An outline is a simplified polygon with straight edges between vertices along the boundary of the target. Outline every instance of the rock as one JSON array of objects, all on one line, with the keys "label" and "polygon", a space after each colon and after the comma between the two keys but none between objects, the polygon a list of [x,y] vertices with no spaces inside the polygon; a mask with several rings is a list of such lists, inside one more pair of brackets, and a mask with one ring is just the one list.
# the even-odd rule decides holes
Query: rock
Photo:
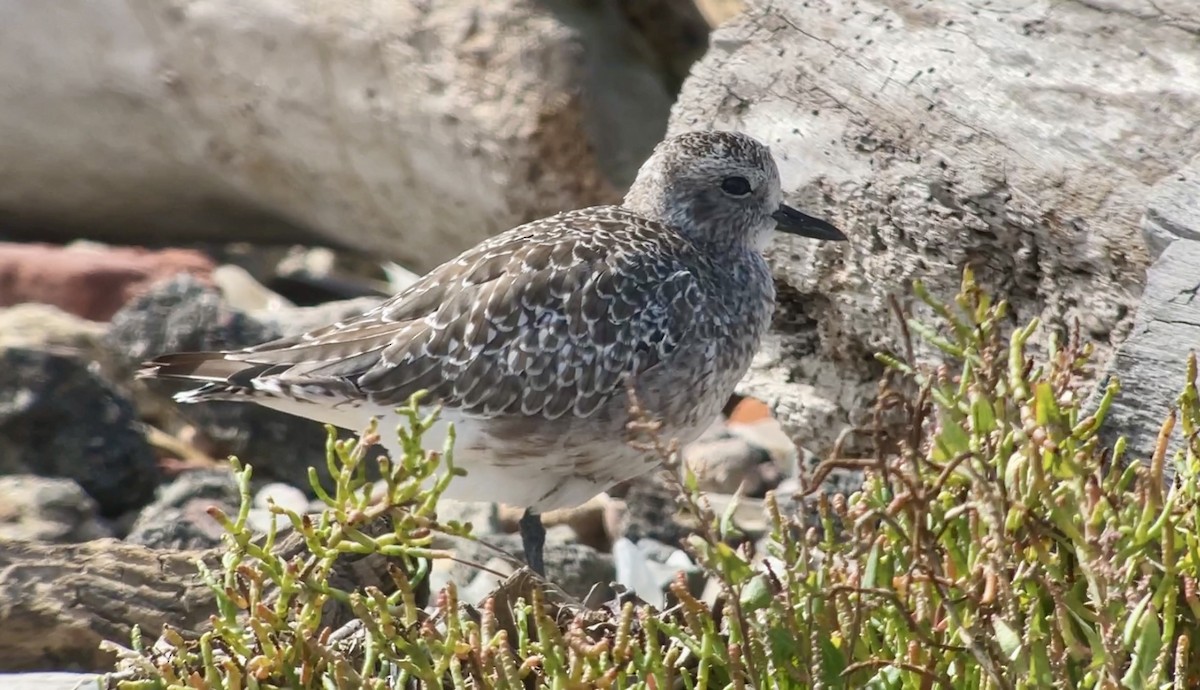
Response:
[{"label": "rock", "polygon": [[666,608],[668,588],[681,570],[689,580],[689,591],[698,597],[703,590],[705,579],[702,571],[683,550],[644,538],[636,544],[628,539],[621,538],[614,545],[613,552],[617,582],[632,591],[645,601],[661,610]]},{"label": "rock", "polygon": [[295,306],[290,301],[266,287],[243,267],[231,264],[225,264],[215,268],[212,273],[212,281],[231,308],[245,312],[261,312],[268,313],[281,310],[287,311]]},{"label": "rock", "polygon": [[0,350],[0,474],[26,474],[73,479],[97,502],[100,514],[110,518],[147,503],[160,479],[154,453],[137,426],[133,406],[83,361],[68,356],[32,349],[13,347]]},{"label": "rock", "polygon": [[778,483],[782,476],[781,470],[774,464],[770,455],[744,437],[731,434],[722,422],[718,422],[706,434],[684,447],[681,453],[684,462],[697,476],[699,489],[706,492],[733,493],[742,490],[746,495],[761,496]]},{"label": "rock", "polygon": [[77,483],[69,479],[49,478],[32,475],[13,475],[0,477],[0,540],[17,540],[62,543],[74,543],[113,536],[107,524],[99,519],[96,502],[87,495]]},{"label": "rock", "polygon": [[[115,387],[119,394],[130,399],[139,410],[143,407],[142,401],[127,384],[130,373],[122,357],[113,351],[106,337],[107,328],[105,324],[84,319],[47,304],[27,303],[0,309],[0,350],[8,348],[22,348],[53,353],[72,358],[86,364],[90,370]],[[149,443],[154,444],[153,438],[148,438]]]},{"label": "rock", "polygon": [[[439,522],[444,523],[455,521],[462,523],[471,523],[473,537],[487,539],[502,532],[502,528],[497,504],[480,502],[460,501],[449,499],[440,499],[437,504],[437,513]],[[434,540],[436,548],[452,548],[457,541],[436,534]]]},{"label": "rock", "polygon": [[756,398],[740,398],[728,416],[725,427],[730,434],[744,439],[749,443],[767,453],[774,465],[786,476],[796,476],[798,468],[799,451],[794,441],[784,430],[779,421],[772,416],[767,405]]},{"label": "rock", "polygon": [[33,303],[27,303],[0,309],[0,349],[13,347],[55,352],[98,364],[103,368],[111,366],[113,357],[104,342],[105,325],[78,317],[52,305]]},{"label": "rock", "polygon": [[255,535],[268,535],[273,524],[277,535],[281,535],[293,528],[290,521],[285,515],[276,514],[265,508],[254,507],[247,512],[247,525]]},{"label": "rock", "polygon": [[[699,522],[677,504],[678,489],[658,473],[653,473],[629,483],[622,510],[606,517],[614,543],[623,538],[635,543],[649,540],[675,548],[681,547],[689,536],[699,531]],[[707,491],[701,497],[716,516],[730,515],[732,526],[742,533],[736,540],[758,541],[771,530],[766,515],[764,498]],[[817,499],[815,495],[803,501],[792,498],[802,487],[800,478],[788,477],[780,481],[773,489],[782,513],[787,515],[812,513]],[[821,493],[847,492],[861,484],[861,476],[847,477],[835,474],[832,480],[822,485]]]},{"label": "rock", "polygon": [[669,484],[663,473],[653,472],[638,478],[630,482],[623,500],[625,505],[623,519],[614,533],[614,538],[624,537],[634,542],[644,539],[650,539],[672,546],[678,546],[697,526],[691,518],[678,509],[676,501],[679,489]]},{"label": "rock", "polygon": [[[541,515],[543,524],[549,529],[563,524],[570,527],[577,542],[607,553],[612,544],[605,526],[605,514],[613,500],[607,493],[601,493],[579,506],[572,508],[550,511]],[[504,532],[518,532],[518,523],[524,512],[524,508],[505,505],[499,505],[499,523]]]},{"label": "rock", "polygon": [[253,501],[253,507],[267,509],[272,502],[282,508],[287,509],[302,515],[309,510],[310,503],[305,493],[290,485],[278,482],[273,482],[259,488],[255,495]]},{"label": "rock", "polygon": [[298,304],[310,306],[368,296],[389,297],[421,277],[391,261],[382,260],[376,255],[333,250],[326,247],[294,247],[276,263],[266,284],[274,290],[291,297]]},{"label": "rock", "polygon": [[298,272],[294,273],[276,275],[268,284],[270,288],[291,299],[297,304],[305,306],[314,307],[329,303],[344,302],[360,298],[375,298],[381,300],[399,291],[392,289],[388,281],[384,279],[374,279],[352,274],[326,275],[314,275],[307,273]]},{"label": "rock", "polygon": [[142,510],[125,540],[156,549],[201,549],[219,546],[224,529],[206,512],[210,506],[220,507],[227,515],[234,516],[240,505],[240,497],[237,485],[228,469],[194,470],[182,474],[171,483],[161,489],[155,501]]},{"label": "rock", "polygon": [[494,557],[487,560],[474,576],[460,585],[460,600],[475,603],[483,603],[491,593],[495,591],[502,581],[516,570],[511,562],[502,558]]},{"label": "rock", "polygon": [[267,327],[243,312],[229,307],[217,290],[189,276],[180,276],[155,285],[150,291],[134,300],[114,316],[107,334],[112,346],[126,358],[132,371],[138,368],[141,362],[166,351],[211,348],[234,348],[265,341],[280,335],[278,331]]},{"label": "rock", "polygon": [[[719,419],[696,440],[681,449],[682,460],[697,476],[699,490],[709,494],[731,494],[741,492],[744,496],[762,497],[785,477],[796,474],[796,447],[761,401],[735,396]],[[601,514],[600,519],[610,537],[627,536],[628,521],[635,521],[632,536],[647,536],[639,530],[665,530],[655,537],[673,544],[682,524],[667,527],[663,520],[668,513],[674,514],[674,499],[678,489],[664,485],[661,477],[647,475],[630,481],[610,491],[621,495],[626,501]],[[623,493],[631,490],[635,492],[632,498]],[[626,503],[639,502],[631,507]]]},{"label": "rock", "polygon": [[352,299],[342,300],[306,307],[278,308],[253,312],[253,316],[266,326],[284,335],[296,335],[366,312],[383,302],[383,298],[366,296]]},{"label": "rock", "polygon": [[312,504],[304,492],[290,485],[279,482],[272,482],[258,489],[253,498],[253,506],[249,511],[247,521],[256,534],[268,534],[273,522],[278,535],[292,528],[291,520],[285,515],[272,512],[270,506],[272,501],[278,506],[302,516],[312,511]]},{"label": "rock", "polygon": [[212,262],[200,252],[174,249],[157,251],[136,248],[95,246],[61,247],[42,244],[17,244],[0,242],[0,307],[31,302],[54,305],[71,314],[94,321],[107,321],[126,302],[154,282],[181,273],[190,273],[203,279],[210,275],[214,267]]},{"label": "rock", "polygon": [[[572,534],[568,527],[548,530],[544,557],[546,578],[573,596],[583,599],[599,586],[602,600],[612,596],[608,589],[616,574],[613,557],[586,546],[568,541]],[[524,564],[520,536],[504,534],[491,537],[486,542],[514,556],[515,561],[498,556],[494,550],[483,545],[473,544],[471,548],[460,552],[459,557],[468,562],[485,565],[483,570],[466,564],[458,564],[451,569],[451,578],[463,588],[461,599],[465,601],[480,602],[499,585],[502,579]]]},{"label": "rock", "polygon": [[1153,259],[1157,259],[1168,245],[1176,239],[1200,240],[1200,195],[1200,156],[1196,156],[1184,169],[1166,176],[1153,187],[1142,223],[1142,236]]},{"label": "rock", "polygon": [[429,579],[430,591],[435,595],[443,591],[446,586],[452,582],[460,589],[470,582],[470,577],[463,581],[459,568],[459,564],[452,560],[444,558],[432,559],[430,564]]},{"label": "rock", "polygon": [[[1200,350],[1200,240],[1180,239],[1168,244],[1148,272],[1148,279],[1132,334],[1119,348],[1089,405],[1094,410],[1110,378],[1116,376],[1121,390],[1110,408],[1101,433],[1104,443],[1110,447],[1120,435],[1127,440],[1126,460],[1131,461],[1148,461],[1153,455],[1159,431],[1185,384],[1186,361],[1189,353]],[[1176,450],[1181,448],[1184,436],[1177,425],[1168,445],[1168,467]]]},{"label": "rock", "polygon": [[[321,246],[295,245],[286,246],[240,243],[229,245],[209,245],[208,249],[219,265],[213,279],[233,307],[249,312],[260,313],[274,307],[263,303],[269,300],[286,308],[292,306],[313,306],[367,296],[388,297],[398,291],[391,283],[389,271],[399,266],[374,254]],[[259,304],[242,304],[229,288],[247,291],[246,301],[257,300]],[[229,282],[229,287],[221,283],[223,279]],[[256,298],[251,292],[260,293]]]},{"label": "rock", "polygon": [[0,180],[0,202],[11,234],[51,239],[79,234],[131,243],[155,239],[284,243],[329,243],[383,253],[421,272],[516,222],[614,198],[662,135],[672,98],[661,71],[612,3],[445,0],[437,2],[331,3],[318,7],[296,0],[132,4],[117,0],[69,0],[64,4],[29,3],[14,7],[0,27],[0,129],[0,159],[10,162]]},{"label": "rock", "polygon": [[750,540],[754,540],[766,534],[770,529],[765,508],[766,504],[764,499],[726,494],[709,494],[705,497],[714,514],[720,516],[730,513],[732,525],[745,534]]},{"label": "rock", "polygon": [[[989,292],[1010,302],[1015,324],[1038,316],[1051,328],[1066,328],[1078,316],[1102,363],[1129,331],[1147,260],[1135,231],[1152,182],[1181,167],[1200,150],[1200,131],[1193,126],[1200,106],[1200,81],[1179,78],[1200,70],[1195,33],[1185,28],[1200,19],[1198,6],[1175,2],[1168,17],[1132,0],[1063,4],[1050,13],[1039,3],[1013,7],[952,0],[915,6],[881,0],[834,3],[751,3],[742,14],[713,32],[710,51],[694,67],[672,112],[669,134],[707,127],[740,129],[769,143],[779,163],[787,201],[838,224],[850,237],[848,244],[818,244],[790,238],[776,238],[768,256],[777,279],[779,302],[774,329],[739,390],[764,400],[797,441],[824,456],[844,429],[866,421],[883,367],[872,356],[879,350],[900,351],[899,328],[888,312],[888,295],[907,301],[913,279],[922,278],[933,295],[949,300],[958,288],[962,267],[970,265]],[[849,456],[866,448],[871,438],[858,433],[846,445]],[[918,356],[935,361],[938,353],[923,346]]]},{"label": "rock", "polygon": [[[165,394],[177,389],[156,385],[152,391],[143,380],[132,383],[140,398],[142,413],[167,428],[173,418],[182,417],[202,432],[196,443],[207,454],[218,459],[232,455],[253,466],[255,481],[281,481],[309,492],[308,467],[314,467],[323,483],[330,481],[325,454],[326,433],[322,426],[308,420],[249,404],[230,402],[211,402],[177,406],[167,400]],[[123,355],[127,369],[132,371],[139,363],[162,353],[172,351],[237,348],[264,342],[284,334],[276,324],[287,320],[280,315],[278,322],[266,323],[229,307],[218,292],[186,275],[161,284],[129,304],[114,317],[107,336],[113,350]],[[351,432],[342,432],[341,437],[353,437]]]},{"label": "rock", "polygon": [[753,424],[771,418],[769,407],[762,401],[752,397],[742,396],[734,394],[727,403],[722,413],[723,418],[731,425]]},{"label": "rock", "polygon": [[383,267],[387,281],[388,293],[391,294],[402,292],[420,280],[421,276],[415,272],[408,269],[394,262],[388,262]]}]

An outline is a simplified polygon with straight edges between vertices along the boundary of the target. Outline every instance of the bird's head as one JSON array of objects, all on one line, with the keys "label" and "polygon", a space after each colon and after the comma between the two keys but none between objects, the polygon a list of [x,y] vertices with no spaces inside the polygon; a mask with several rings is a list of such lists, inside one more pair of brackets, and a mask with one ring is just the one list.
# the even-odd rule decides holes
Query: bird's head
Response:
[{"label": "bird's head", "polygon": [[762,251],[776,230],[799,236],[828,241],[845,241],[847,237],[831,224],[783,204],[778,168],[767,146],[742,133],[729,131],[696,131],[681,134],[664,140],[643,165],[625,198],[624,206],[644,216],[670,225],[700,241],[718,244],[747,245]]}]

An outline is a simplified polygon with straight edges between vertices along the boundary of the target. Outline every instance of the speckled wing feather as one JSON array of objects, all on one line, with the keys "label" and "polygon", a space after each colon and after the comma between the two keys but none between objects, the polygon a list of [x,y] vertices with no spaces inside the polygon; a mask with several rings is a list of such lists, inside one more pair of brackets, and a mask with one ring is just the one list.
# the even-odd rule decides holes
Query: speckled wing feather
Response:
[{"label": "speckled wing feather", "polygon": [[218,398],[222,386],[324,402],[359,399],[383,405],[401,405],[416,391],[426,389],[434,401],[476,416],[523,415],[554,419],[568,413],[586,418],[614,395],[622,394],[626,374],[636,377],[664,361],[689,334],[703,299],[698,281],[684,266],[699,260],[689,242],[675,231],[614,206],[569,212],[521,226],[491,239],[431,272],[405,291],[362,316],[312,332],[223,355],[222,362],[210,362],[209,393]]}]

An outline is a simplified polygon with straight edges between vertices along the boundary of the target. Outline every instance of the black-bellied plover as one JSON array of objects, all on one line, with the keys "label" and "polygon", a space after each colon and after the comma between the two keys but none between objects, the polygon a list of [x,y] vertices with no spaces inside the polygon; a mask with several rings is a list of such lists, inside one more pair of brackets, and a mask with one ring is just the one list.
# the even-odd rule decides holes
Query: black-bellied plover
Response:
[{"label": "black-bellied plover", "polygon": [[178,402],[246,401],[350,430],[363,430],[371,417],[380,417],[383,442],[395,453],[396,408],[418,390],[427,390],[426,402],[442,406],[441,422],[425,438],[427,449],[441,451],[448,422],[456,427],[455,464],[468,473],[451,481],[446,498],[506,503],[526,509],[520,525],[527,563],[541,574],[544,534],[539,513],[575,505],[657,466],[657,458],[625,441],[629,414],[628,380],[644,410],[662,423],[665,436],[688,444],[712,423],[747,370],[773,313],[775,290],[763,253],[775,229],[818,240],[846,240],[834,226],[782,204],[778,168],[767,147],[740,132],[701,131],[682,134],[661,142],[641,168],[622,204],[570,211],[524,224],[487,240],[438,267],[394,297],[362,315],[310,332],[237,351],[167,354],[147,363],[142,375],[204,384],[176,395]]}]

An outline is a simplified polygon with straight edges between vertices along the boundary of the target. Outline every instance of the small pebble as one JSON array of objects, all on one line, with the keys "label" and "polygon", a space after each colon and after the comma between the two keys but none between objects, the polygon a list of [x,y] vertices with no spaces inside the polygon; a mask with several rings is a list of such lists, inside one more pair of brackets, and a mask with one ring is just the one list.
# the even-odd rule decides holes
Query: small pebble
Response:
[{"label": "small pebble", "polygon": [[273,500],[278,506],[291,510],[299,514],[303,514],[309,510],[310,502],[307,496],[300,490],[288,484],[280,482],[273,482],[263,486],[255,495],[253,504],[255,508],[268,509],[269,505],[269,500]]}]

